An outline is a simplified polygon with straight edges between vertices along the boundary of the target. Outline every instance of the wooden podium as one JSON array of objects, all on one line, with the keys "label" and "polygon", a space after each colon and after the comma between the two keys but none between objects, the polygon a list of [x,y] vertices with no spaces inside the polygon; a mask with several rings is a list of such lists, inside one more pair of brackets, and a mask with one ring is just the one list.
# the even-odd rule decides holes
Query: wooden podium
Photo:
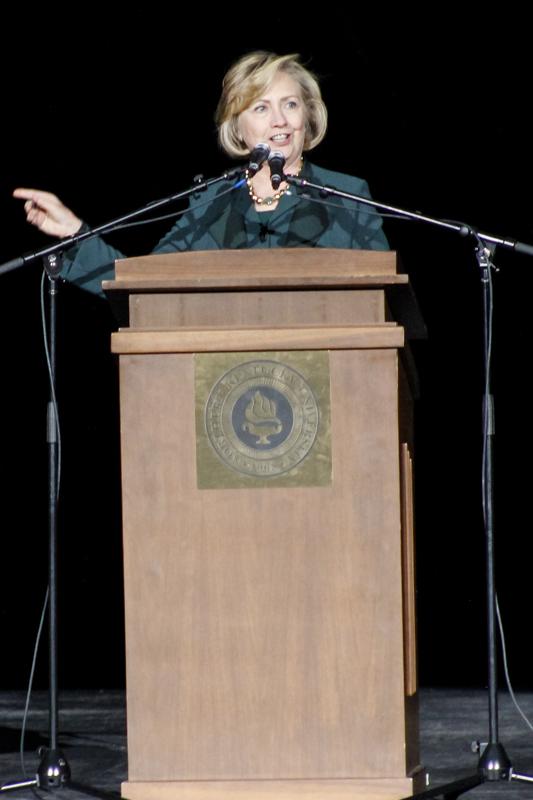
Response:
[{"label": "wooden podium", "polygon": [[122,464],[127,664],[128,778],[121,791],[130,800],[221,800],[378,798],[396,800],[419,789],[423,774],[418,765],[411,448],[413,377],[404,348],[405,330],[421,327],[406,276],[396,272],[396,253],[315,249],[190,252],[117,261],[115,280],[103,283],[111,298],[128,300],[129,326],[113,334],[112,350],[120,355]]}]

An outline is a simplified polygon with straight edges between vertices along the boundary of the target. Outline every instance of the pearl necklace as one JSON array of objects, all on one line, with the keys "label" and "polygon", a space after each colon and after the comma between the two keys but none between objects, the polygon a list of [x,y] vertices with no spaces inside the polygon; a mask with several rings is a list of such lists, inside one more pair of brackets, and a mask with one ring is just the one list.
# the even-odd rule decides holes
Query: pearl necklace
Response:
[{"label": "pearl necklace", "polygon": [[[245,175],[250,197],[255,204],[270,206],[279,200],[288,190],[288,186],[281,188],[271,196],[265,197],[263,198],[259,197],[254,193],[252,181],[247,170],[246,169]],[[300,159],[300,166],[295,174],[298,176],[302,168],[303,162],[303,155]]]},{"label": "pearl necklace", "polygon": [[262,198],[258,196],[254,193],[252,181],[248,175],[248,171],[246,171],[246,182],[248,187],[248,191],[251,198],[254,203],[258,205],[265,205],[270,206],[279,200],[286,192],[288,187],[283,187],[281,188],[271,196],[266,197]]}]

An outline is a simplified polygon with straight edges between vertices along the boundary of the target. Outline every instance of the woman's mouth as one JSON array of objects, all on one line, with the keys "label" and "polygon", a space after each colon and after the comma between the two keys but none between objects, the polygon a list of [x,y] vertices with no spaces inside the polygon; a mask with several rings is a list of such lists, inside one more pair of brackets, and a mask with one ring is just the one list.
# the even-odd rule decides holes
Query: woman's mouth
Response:
[{"label": "woman's mouth", "polygon": [[279,146],[286,144],[289,142],[291,134],[287,133],[281,134],[276,134],[270,137],[270,141],[272,141],[274,145]]}]

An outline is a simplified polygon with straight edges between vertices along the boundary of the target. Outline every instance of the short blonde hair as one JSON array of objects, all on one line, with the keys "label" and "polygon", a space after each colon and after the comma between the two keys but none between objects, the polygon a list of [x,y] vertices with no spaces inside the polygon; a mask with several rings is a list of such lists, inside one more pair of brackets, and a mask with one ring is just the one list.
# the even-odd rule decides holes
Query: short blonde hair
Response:
[{"label": "short blonde hair", "polygon": [[223,80],[223,89],[217,108],[215,118],[218,129],[219,144],[226,153],[232,157],[238,158],[246,156],[249,151],[240,134],[238,122],[240,114],[265,92],[275,78],[278,72],[284,72],[297,81],[301,88],[303,101],[306,112],[306,129],[304,143],[304,150],[310,150],[320,143],[325,135],[327,127],[327,112],[316,77],[300,63],[298,54],[280,55],[264,51],[254,51],[240,58],[228,71]]}]

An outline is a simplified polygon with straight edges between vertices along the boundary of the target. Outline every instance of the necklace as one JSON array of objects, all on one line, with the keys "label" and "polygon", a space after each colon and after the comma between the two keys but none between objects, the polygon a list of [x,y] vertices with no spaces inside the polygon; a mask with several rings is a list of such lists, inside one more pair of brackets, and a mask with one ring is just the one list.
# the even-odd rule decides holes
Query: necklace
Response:
[{"label": "necklace", "polygon": [[287,191],[287,187],[281,188],[271,196],[266,197],[262,198],[256,195],[253,190],[253,185],[251,180],[247,174],[246,181],[248,188],[249,194],[253,202],[258,205],[263,205],[270,206],[274,203],[278,201]]},{"label": "necklace", "polygon": [[[255,204],[270,206],[276,202],[287,192],[288,188],[287,186],[281,188],[271,196],[261,198],[254,193],[252,181],[247,170],[246,169],[245,175],[250,197]],[[300,159],[300,165],[296,173],[296,177],[300,173],[303,163],[303,155]]]}]

